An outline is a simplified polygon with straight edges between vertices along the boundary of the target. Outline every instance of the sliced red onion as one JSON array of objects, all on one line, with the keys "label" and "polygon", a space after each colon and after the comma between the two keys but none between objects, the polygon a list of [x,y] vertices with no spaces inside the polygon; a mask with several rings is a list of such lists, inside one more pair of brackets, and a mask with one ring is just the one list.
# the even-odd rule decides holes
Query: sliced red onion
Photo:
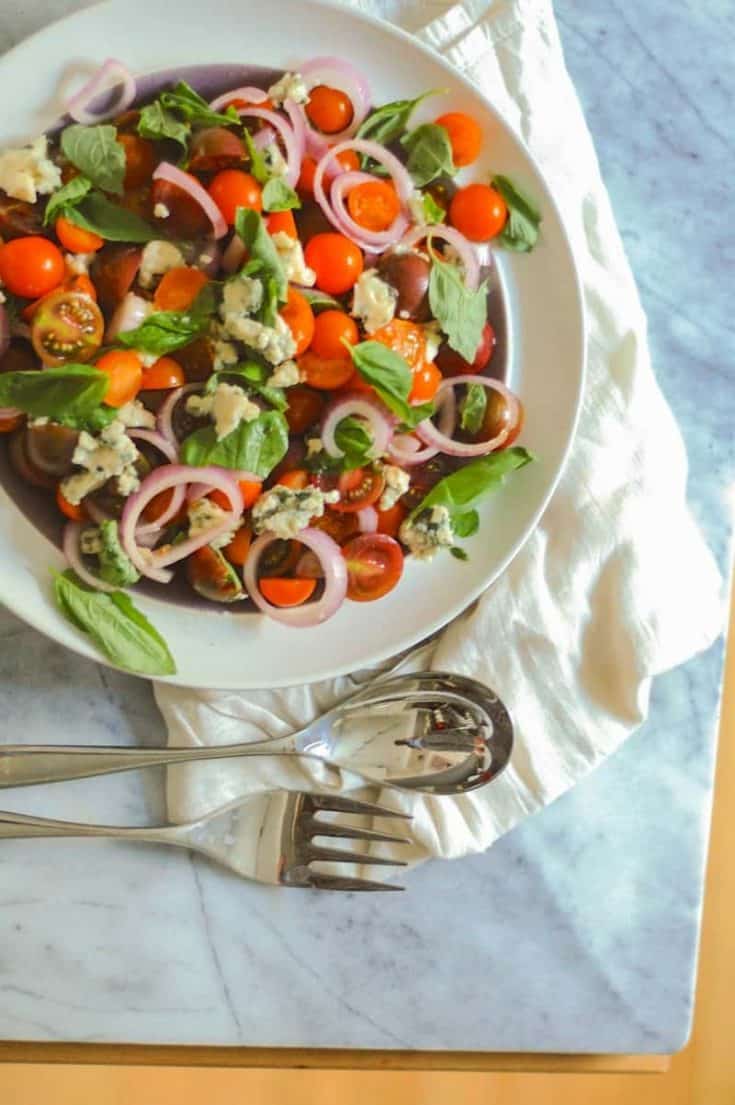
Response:
[{"label": "sliced red onion", "polygon": [[277,140],[277,135],[275,130],[269,125],[264,125],[253,137],[253,143],[257,149],[262,150],[269,146]]},{"label": "sliced red onion", "polygon": [[305,125],[305,148],[307,153],[317,161],[321,159],[329,149],[329,144],[325,136],[316,131],[312,128]]},{"label": "sliced red onion", "polygon": [[439,224],[428,227],[422,226],[413,226],[399,242],[399,247],[412,248],[419,242],[429,237],[441,239],[445,241],[455,249],[461,261],[465,271],[465,281],[470,290],[478,287],[480,275],[480,265],[475,247],[469,242],[467,238],[454,228]]},{"label": "sliced red onion", "polygon": [[0,303],[0,359],[4,356],[8,349],[11,341],[10,325],[7,310],[3,303]]},{"label": "sliced red onion", "polygon": [[[154,522],[143,523],[136,527],[135,536],[139,544],[146,544],[145,538],[159,533],[168,522],[177,515],[184,501],[185,491],[183,487],[178,487],[173,490],[171,501],[168,506]],[[158,449],[172,465],[179,462],[178,443],[175,445],[161,433],[143,428],[137,429],[133,428],[127,431],[130,438],[144,441]]]},{"label": "sliced red onion", "polygon": [[[214,488],[206,483],[197,482],[191,484],[187,490],[186,495],[187,502],[191,502],[206,497]],[[261,484],[263,480],[258,476],[245,470],[236,470],[232,469],[232,475],[238,482],[245,481]]]},{"label": "sliced red onion", "polygon": [[[350,99],[353,109],[353,117],[348,127],[337,133],[328,136],[330,141],[339,142],[350,137],[358,130],[368,113],[371,101],[371,94],[367,79],[348,62],[336,57],[319,57],[310,60],[300,67],[299,72],[309,90],[319,85],[323,85],[343,91]],[[306,129],[320,138],[325,137],[312,126],[307,114],[304,112]]]},{"label": "sliced red onion", "polygon": [[328,534],[313,528],[307,528],[299,532],[296,539],[317,555],[322,565],[325,583],[323,594],[318,601],[295,607],[281,608],[270,604],[262,594],[258,585],[257,571],[260,558],[267,547],[278,538],[269,533],[264,533],[251,546],[243,571],[245,585],[250,597],[259,609],[275,620],[294,628],[306,628],[321,624],[333,615],[341,605],[346,595],[348,578],[346,564],[339,546]]},{"label": "sliced red onion", "polygon": [[[413,192],[413,183],[404,165],[386,148],[375,142],[357,139],[350,139],[332,147],[317,164],[314,177],[314,196],[326,217],[339,231],[349,237],[363,249],[372,250],[377,243],[372,238],[376,234],[358,226],[344,211],[340,205],[333,205],[327,198],[324,187],[325,175],[329,167],[337,164],[337,155],[347,150],[353,150],[368,156],[382,165],[389,173],[396,187],[402,207],[401,215],[404,220],[403,227],[399,227],[395,238],[391,237],[388,242],[394,242],[408,223],[408,201]],[[351,174],[339,173],[332,184],[332,189],[346,176]]]},{"label": "sliced red onion", "polygon": [[158,449],[172,465],[179,463],[178,448],[171,441],[160,432],[144,428],[129,428],[126,433],[130,438],[144,441]]},{"label": "sliced red onion", "polygon": [[82,523],[72,521],[67,524],[63,532],[62,551],[70,566],[82,581],[95,589],[105,592],[114,592],[117,588],[107,583],[86,568],[83,559],[80,547],[80,539],[82,531],[86,528]]},{"label": "sliced red onion", "polygon": [[349,416],[361,418],[367,423],[373,442],[370,452],[373,458],[381,457],[388,448],[393,432],[393,420],[383,405],[368,397],[359,395],[352,395],[334,401],[327,409],[321,421],[320,435],[325,450],[330,456],[339,457],[344,455],[335,440],[335,432],[338,425],[343,419]]},{"label": "sliced red onion", "polygon": [[243,108],[237,109],[240,116],[250,116],[262,119],[274,128],[283,142],[286,154],[287,170],[285,176],[286,181],[291,187],[295,187],[300,175],[303,149],[295,134],[292,126],[284,120],[282,116],[272,110],[250,106]]},{"label": "sliced red onion", "polygon": [[[433,446],[426,446],[422,448],[419,440],[412,434],[397,434],[392,438],[389,449],[389,458],[403,467],[412,467],[426,462],[438,454],[439,450]],[[456,416],[456,403],[453,390],[447,389],[437,401],[437,412],[439,419],[439,430],[448,436],[454,428]]]},{"label": "sliced red onion", "polygon": [[283,107],[290,120],[299,153],[299,169],[303,160],[306,147],[306,129],[304,121],[304,115],[298,104],[290,98],[284,101]]},{"label": "sliced red onion", "polygon": [[161,435],[174,447],[178,449],[178,441],[173,429],[172,418],[174,410],[179,400],[184,396],[192,392],[201,390],[203,385],[199,383],[192,383],[180,388],[175,389],[169,393],[159,409],[157,416],[157,428]]},{"label": "sliced red onion", "polygon": [[136,329],[153,310],[152,304],[134,293],[128,292],[115,310],[107,327],[105,337],[107,342],[113,342],[120,333]]},{"label": "sliced red onion", "polygon": [[501,447],[507,438],[511,428],[515,426],[519,415],[519,402],[516,396],[500,381],[481,375],[465,374],[443,380],[437,392],[437,398],[448,390],[462,385],[479,384],[489,389],[498,391],[504,396],[509,405],[510,411],[509,425],[493,438],[483,442],[471,443],[456,441],[434,425],[430,419],[425,420],[416,427],[416,432],[423,441],[448,455],[462,457],[469,457],[485,455]]},{"label": "sliced red onion", "polygon": [[357,512],[357,518],[361,533],[367,534],[377,532],[378,526],[378,514],[374,507],[369,506]]},{"label": "sliced red onion", "polygon": [[84,509],[91,519],[98,525],[105,521],[113,520],[113,516],[97,504],[90,496],[84,499]]},{"label": "sliced red onion", "polygon": [[153,180],[161,179],[183,190],[198,203],[211,222],[215,238],[219,239],[225,235],[228,230],[227,223],[217,205],[200,183],[192,176],[168,162],[161,162],[154,171]]},{"label": "sliced red onion", "polygon": [[409,224],[408,218],[403,212],[399,212],[391,226],[383,231],[371,231],[361,226],[353,220],[345,204],[346,197],[354,187],[367,182],[373,182],[377,179],[371,174],[358,171],[348,171],[335,176],[331,183],[330,194],[330,201],[334,210],[350,230],[351,236],[361,238],[365,243],[381,250],[397,241],[405,232]]},{"label": "sliced red onion", "polygon": [[267,92],[254,86],[244,86],[232,90],[222,94],[210,102],[209,106],[211,110],[218,112],[229,105],[236,100],[241,100],[251,104],[259,104],[265,102],[268,98]]},{"label": "sliced red onion", "polygon": [[[120,61],[109,57],[101,66],[88,82],[72,97],[66,103],[67,112],[76,122],[86,125],[93,125],[114,117],[126,110],[134,100],[136,92],[136,83],[129,71]],[[101,112],[94,112],[88,109],[90,103],[109,83],[111,88],[121,84],[120,94],[106,110]]]},{"label": "sliced red onion", "polygon": [[231,274],[240,268],[244,259],[246,252],[245,246],[240,236],[235,233],[230,242],[223,252],[221,265],[223,269],[227,274]]}]

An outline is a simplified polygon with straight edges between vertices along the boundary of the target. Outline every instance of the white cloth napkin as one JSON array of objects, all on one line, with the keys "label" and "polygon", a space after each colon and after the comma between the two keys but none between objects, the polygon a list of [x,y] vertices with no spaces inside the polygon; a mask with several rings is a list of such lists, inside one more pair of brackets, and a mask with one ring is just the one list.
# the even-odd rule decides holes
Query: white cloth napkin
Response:
[{"label": "white cloth napkin", "polygon": [[[652,372],[646,341],[646,324],[577,96],[565,67],[550,0],[470,0],[454,5],[423,0],[364,0],[355,5],[406,26],[477,83],[538,159],[566,220],[581,270],[589,323],[587,387],[576,442],[563,479],[539,526],[504,574],[471,611],[457,619],[434,644],[407,663],[463,672],[490,684],[512,708],[517,730],[512,764],[493,785],[458,800],[407,796],[403,806],[413,811],[414,861],[431,856],[454,857],[483,850],[524,818],[554,800],[621,744],[646,716],[652,678],[708,646],[722,628],[723,609],[719,573],[685,505],[686,457],[681,437]],[[231,742],[287,733],[311,720],[369,674],[278,691],[247,693],[188,690],[162,684],[155,691],[172,743],[192,745]],[[168,772],[167,800],[171,817],[183,821],[240,796],[278,786],[301,789],[310,784],[308,769],[271,761],[222,761]]]}]

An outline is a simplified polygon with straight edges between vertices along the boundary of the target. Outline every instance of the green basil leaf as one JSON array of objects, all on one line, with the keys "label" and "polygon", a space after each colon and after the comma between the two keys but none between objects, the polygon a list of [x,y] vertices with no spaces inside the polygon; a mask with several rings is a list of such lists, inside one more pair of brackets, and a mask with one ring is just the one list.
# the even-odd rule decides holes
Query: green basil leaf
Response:
[{"label": "green basil leaf", "polygon": [[160,231],[153,228],[138,215],[110,201],[100,193],[91,192],[78,205],[65,211],[65,215],[75,224],[93,232],[110,241],[141,243],[160,239],[161,235]]},{"label": "green basil leaf", "polygon": [[65,128],[61,135],[60,143],[63,154],[94,185],[106,192],[122,195],[126,164],[124,148],[117,141],[117,130],[113,125],[84,126],[77,123]]},{"label": "green basil leaf", "polygon": [[90,366],[70,364],[55,368],[48,368],[41,371],[20,371],[0,374],[0,407],[15,407],[32,417],[45,417],[71,425],[86,426],[88,418],[100,407],[109,384],[109,375]]},{"label": "green basil leaf", "polygon": [[113,518],[100,523],[99,532],[101,547],[98,554],[99,566],[99,575],[102,580],[114,586],[125,587],[135,583],[141,578],[139,573],[125,552],[120,542],[118,524]]},{"label": "green basil leaf", "polygon": [[538,239],[541,214],[535,202],[517,188],[507,177],[500,175],[493,178],[492,185],[502,196],[508,206],[508,218],[505,226],[497,239],[504,247],[517,252],[527,252],[533,249]]},{"label": "green basil leaf", "polygon": [[429,287],[429,300],[432,313],[439,323],[451,347],[470,363],[474,360],[487,319],[487,287],[485,283],[473,291],[468,289],[460,272],[454,265],[443,261],[435,255],[432,262]]},{"label": "green basil leaf", "polygon": [[172,90],[165,91],[160,95],[159,100],[163,108],[178,112],[188,122],[204,126],[214,126],[221,125],[230,126],[239,124],[239,117],[233,108],[228,108],[225,113],[219,113],[212,110],[204,99],[185,81],[179,81]]},{"label": "green basil leaf", "polygon": [[456,171],[452,156],[452,148],[448,133],[444,127],[434,123],[428,123],[422,125],[403,137],[402,143],[408,151],[406,167],[416,186],[422,187],[439,177],[446,174],[453,175]]},{"label": "green basil leaf", "polygon": [[352,416],[347,416],[340,421],[335,430],[335,443],[342,452],[344,457],[340,458],[342,469],[346,471],[361,467],[371,462],[372,458],[369,454],[373,446],[373,439],[360,420]]},{"label": "green basil leaf", "polygon": [[463,561],[470,560],[466,550],[456,546],[452,546],[449,550],[450,554],[456,559]]},{"label": "green basil leaf", "polygon": [[453,526],[456,536],[463,538],[468,537],[476,533],[479,528],[479,515],[476,510],[472,509],[456,516],[453,520]]},{"label": "green basil leaf", "polygon": [[164,311],[150,314],[137,329],[121,332],[116,340],[124,346],[160,356],[184,347],[205,333],[209,326],[209,317],[191,312]]},{"label": "green basil leaf", "polygon": [[526,465],[534,459],[532,454],[523,447],[514,446],[479,458],[441,479],[428,493],[412,513],[412,518],[433,506],[442,505],[448,509],[453,527],[458,536],[468,536],[475,532],[479,524],[479,518],[476,511],[467,509],[477,500],[498,488],[507,474]]},{"label": "green basil leaf", "polygon": [[220,380],[232,377],[237,378],[237,382],[244,385],[247,391],[260,396],[273,408],[280,411],[285,411],[289,405],[285,391],[281,388],[268,386],[265,382],[271,374],[271,369],[254,361],[250,361],[226,368],[210,376],[205,386],[205,391],[210,392],[216,389],[217,384]]},{"label": "green basil leaf", "polygon": [[470,384],[460,407],[460,424],[462,429],[475,435],[481,428],[487,405],[487,395],[486,388],[480,384]]},{"label": "green basil leaf", "polygon": [[57,603],[62,613],[78,628],[89,635],[100,650],[117,666],[137,674],[159,676],[176,674],[176,666],[166,643],[157,631],[135,606],[127,595],[121,592],[105,593],[87,588],[71,571],[54,576],[54,590]]},{"label": "green basil leaf", "polygon": [[287,280],[284,267],[270,235],[260,214],[254,210],[241,207],[236,210],[235,230],[247,248],[251,264],[256,261],[260,263],[259,275],[270,276],[275,280],[278,302],[285,303],[287,298]]},{"label": "green basil leaf", "polygon": [[446,215],[446,211],[437,203],[429,192],[422,192],[420,195],[421,204],[423,212],[423,220],[426,225],[436,225],[445,221]]},{"label": "green basil leaf", "polygon": [[356,136],[362,139],[368,139],[386,146],[401,137],[407,126],[416,107],[429,96],[435,95],[444,90],[431,90],[411,100],[399,100],[388,103],[370,113],[358,129]]},{"label": "green basil leaf", "polygon": [[50,196],[44,214],[44,225],[48,225],[58,217],[65,214],[71,208],[75,207],[89,192],[92,187],[91,182],[85,176],[81,175],[73,178]]},{"label": "green basil leaf", "polygon": [[252,176],[261,184],[266,184],[270,177],[270,172],[264,152],[256,147],[251,133],[245,128],[243,132],[247,148],[250,161],[250,171]]},{"label": "green basil leaf", "polygon": [[343,310],[343,305],[336,299],[332,296],[315,288],[301,287],[299,290],[303,297],[307,299],[313,311],[317,313],[320,311],[330,309]]},{"label": "green basil leaf", "polygon": [[182,463],[197,467],[211,465],[252,472],[262,478],[267,477],[284,456],[288,448],[289,438],[288,424],[280,411],[267,411],[248,423],[244,421],[221,441],[217,441],[214,427],[205,427],[196,431],[183,441],[180,452]]},{"label": "green basil leaf", "polygon": [[411,369],[401,356],[379,342],[369,340],[348,347],[355,365],[360,374],[376,391],[385,405],[399,417],[407,428],[412,428],[432,414],[434,409],[433,404],[429,403],[413,406],[409,404],[408,399],[412,387],[413,379]]},{"label": "green basil leaf", "polygon": [[262,194],[262,202],[264,210],[271,212],[278,212],[301,208],[301,202],[296,192],[280,177],[272,177],[264,186]]},{"label": "green basil leaf", "polygon": [[180,121],[174,114],[163,106],[160,101],[155,101],[143,108],[140,114],[137,130],[141,137],[152,140],[172,140],[178,143],[186,153],[188,147],[188,143],[191,133],[191,127],[189,123]]}]

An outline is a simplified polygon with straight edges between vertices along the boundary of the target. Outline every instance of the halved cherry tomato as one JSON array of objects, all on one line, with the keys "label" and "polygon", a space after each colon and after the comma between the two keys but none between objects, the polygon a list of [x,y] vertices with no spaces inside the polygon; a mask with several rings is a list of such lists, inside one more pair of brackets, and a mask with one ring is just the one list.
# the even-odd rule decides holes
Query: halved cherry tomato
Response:
[{"label": "halved cherry tomato", "polygon": [[165,180],[155,179],[152,185],[150,201],[152,205],[163,204],[169,211],[165,224],[167,233],[174,237],[188,239],[200,237],[211,231],[210,220],[198,202],[182,188]]},{"label": "halved cherry tomato", "polygon": [[448,133],[452,149],[452,157],[454,164],[457,168],[469,165],[478,157],[482,147],[483,135],[482,129],[475,119],[461,112],[449,112],[434,120],[436,124],[445,128]]},{"label": "halved cherry tomato", "polygon": [[220,551],[205,545],[190,555],[186,562],[187,578],[194,589],[206,599],[226,603],[232,602],[244,597],[244,590],[239,577]]},{"label": "halved cherry tomato", "polygon": [[56,502],[59,509],[68,519],[78,522],[83,521],[86,517],[86,513],[82,504],[73,504],[66,499],[59,485],[56,492]]},{"label": "halved cherry tomato", "polygon": [[307,299],[293,287],[289,285],[287,302],[285,306],[280,309],[280,315],[288,325],[296,345],[296,355],[303,353],[309,347],[314,334],[315,320],[313,311]]},{"label": "halved cherry tomato", "polygon": [[314,127],[327,134],[333,134],[341,131],[348,127],[352,121],[354,114],[353,104],[349,97],[342,90],[323,85],[318,85],[310,90],[308,101],[305,106],[305,111],[309,120]]},{"label": "halved cherry tomato", "polygon": [[16,414],[10,413],[0,414],[0,434],[11,433],[21,425],[24,419],[23,413]]},{"label": "halved cherry tomato", "polygon": [[409,321],[400,319],[395,319],[371,335],[371,340],[378,341],[402,356],[413,370],[421,369],[426,361],[426,338],[423,328]]},{"label": "halved cherry tomato", "polygon": [[200,291],[208,281],[206,274],[199,269],[186,266],[170,269],[162,278],[155,292],[153,302],[156,309],[160,311],[185,311],[192,305]]},{"label": "halved cherry tomato", "polygon": [[260,578],[259,587],[261,592],[268,602],[279,607],[291,607],[300,605],[310,598],[316,587],[316,579],[292,578],[273,578]]},{"label": "halved cherry tomato", "polygon": [[447,344],[442,345],[436,357],[436,363],[444,376],[450,377],[459,375],[480,373],[486,368],[492,357],[496,342],[495,332],[490,324],[486,323],[483,329],[481,339],[474,359],[471,363],[466,361],[454,350]]},{"label": "halved cherry tomato", "polygon": [[336,160],[345,171],[356,171],[360,169],[360,159],[356,151],[349,149],[341,152],[336,156]]},{"label": "halved cherry tomato", "polygon": [[355,535],[360,532],[358,517],[355,513],[335,513],[332,509],[328,509],[323,516],[311,520],[310,525],[325,532],[341,545]]},{"label": "halved cherry tomato", "polygon": [[152,365],[143,369],[142,379],[140,390],[162,390],[176,388],[183,386],[187,380],[183,369],[172,357],[162,356]]},{"label": "halved cherry tomato", "polygon": [[274,104],[269,98],[255,103],[245,99],[236,97],[223,106],[222,111],[226,110],[226,108],[232,106],[239,110],[249,107],[256,107],[268,110],[274,110]]},{"label": "halved cherry tomato", "polygon": [[246,562],[252,541],[252,531],[250,526],[246,524],[241,526],[236,532],[231,542],[222,549],[223,553],[228,560],[233,564],[237,566],[243,566]]},{"label": "halved cherry tomato", "polygon": [[312,387],[321,390],[333,390],[342,387],[352,377],[354,370],[352,362],[346,358],[334,359],[324,359],[315,355],[310,350],[299,357],[298,363],[307,383]]},{"label": "halved cherry tomato", "polygon": [[452,199],[449,209],[450,224],[472,241],[485,242],[496,236],[504,227],[508,217],[508,210],[504,199],[496,189],[480,183],[474,183],[458,190]]},{"label": "halved cherry tomato", "polygon": [[[146,505],[143,509],[142,515],[146,522],[156,522],[164,513],[168,508],[171,502],[173,495],[173,489],[169,488],[155,495]],[[171,520],[171,524],[177,523],[186,519],[188,512],[185,501],[178,512]]]},{"label": "halved cherry tomato", "polygon": [[31,331],[32,346],[45,366],[56,366],[69,362],[87,362],[95,355],[102,343],[105,324],[101,311],[92,298],[84,293],[61,289],[46,296],[35,306]]},{"label": "halved cherry tomato", "polygon": [[393,537],[397,537],[400,527],[408,512],[406,507],[402,503],[398,502],[385,511],[377,510],[378,522],[378,527],[377,532],[383,534]]},{"label": "halved cherry tomato", "polygon": [[140,188],[150,181],[156,164],[155,148],[151,142],[136,135],[128,134],[117,134],[117,141],[124,149],[126,163],[124,181],[124,189],[129,190]]},{"label": "halved cherry tomato", "polygon": [[112,313],[117,306],[131,288],[141,263],[142,249],[138,246],[119,243],[109,243],[96,257],[91,270],[91,276],[95,286],[100,305],[105,313]]},{"label": "halved cherry tomato", "polygon": [[331,505],[338,512],[357,512],[375,503],[381,496],[385,487],[385,478],[373,468],[357,468],[340,475],[337,485],[340,495],[339,501]]},{"label": "halved cherry tomato", "polygon": [[96,367],[109,375],[110,379],[104,401],[108,405],[114,407],[121,407],[134,399],[141,387],[143,371],[141,361],[135,353],[129,350],[112,350],[102,356],[96,363]]},{"label": "halved cherry tomato", "polygon": [[481,425],[473,440],[486,441],[495,437],[504,429],[508,429],[508,436],[503,443],[503,449],[513,444],[519,435],[523,427],[525,412],[522,404],[519,399],[518,408],[518,415],[515,421],[511,420],[510,408],[507,401],[503,395],[493,389],[485,389],[487,398],[486,408]]},{"label": "halved cherry tomato", "polygon": [[31,299],[36,299],[50,292],[61,284],[66,272],[63,255],[56,245],[40,235],[13,239],[0,247],[0,281],[12,294]]},{"label": "halved cherry tomato", "polygon": [[260,577],[272,578],[281,576],[294,570],[303,552],[303,546],[295,540],[288,540],[278,539],[270,543],[264,551],[259,562],[259,569]]},{"label": "halved cherry tomato", "polygon": [[214,126],[198,130],[192,140],[189,158],[189,167],[192,172],[213,172],[236,167],[243,162],[245,155],[245,148],[241,139],[233,132],[225,127]]},{"label": "halved cherry tomato", "polygon": [[[238,483],[243,499],[243,504],[245,508],[249,508],[253,504],[260,494],[262,486],[261,481],[240,480]],[[215,489],[208,493],[207,497],[222,509],[229,511],[231,507],[230,501],[226,493],[218,489]]]},{"label": "halved cherry tomato", "polygon": [[317,162],[312,156],[307,155],[302,159],[300,175],[297,184],[297,191],[307,195],[313,195],[314,187],[314,179]]},{"label": "halved cherry tomato", "polygon": [[355,601],[364,602],[373,601],[389,593],[398,583],[403,572],[404,557],[400,546],[395,539],[384,534],[364,534],[354,538],[343,547],[343,554],[348,568],[348,584],[347,597]]},{"label": "halved cherry tomato", "polygon": [[77,225],[61,215],[54,224],[54,230],[62,246],[71,253],[90,253],[97,252],[104,244],[104,239],[100,236]]},{"label": "halved cherry tomato", "polygon": [[83,273],[79,274],[74,274],[64,282],[64,288],[87,296],[97,303],[97,292],[95,286],[90,277]]},{"label": "halved cherry tomato", "polygon": [[322,312],[316,317],[313,336],[310,348],[315,355],[325,359],[346,360],[350,361],[350,351],[345,347],[344,342],[354,346],[359,340],[359,333],[357,325],[352,317],[342,311],[335,309],[329,309]]},{"label": "halved cherry tomato", "polygon": [[298,234],[294,216],[292,210],[285,210],[287,211],[273,212],[266,216],[266,228],[271,235],[278,233],[284,233],[294,239],[298,239]]},{"label": "halved cherry tomato", "polygon": [[292,469],[282,474],[276,482],[281,485],[294,490],[302,490],[306,488],[310,481],[309,473],[304,469]]},{"label": "halved cherry tomato", "polygon": [[343,394],[354,392],[375,396],[375,390],[362,376],[356,368],[352,374],[340,389]]},{"label": "halved cherry tomato", "polygon": [[249,208],[259,212],[262,211],[262,188],[252,175],[241,170],[233,169],[226,169],[218,173],[211,182],[207,190],[219,208],[224,218],[230,226],[234,225],[237,208],[242,207]]},{"label": "halved cherry tomato", "polygon": [[412,387],[409,396],[409,402],[414,403],[430,402],[434,398],[443,378],[439,369],[430,361],[426,361],[423,365],[414,370]]},{"label": "halved cherry tomato", "polygon": [[359,247],[344,235],[334,232],[315,234],[306,245],[305,258],[307,266],[313,269],[316,274],[316,285],[322,290],[332,295],[342,295],[353,287],[363,270],[363,256]]},{"label": "halved cherry tomato", "polygon": [[288,404],[285,415],[290,431],[296,434],[301,434],[310,426],[317,422],[323,410],[325,401],[319,392],[305,386],[297,385],[287,389],[286,396]]},{"label": "halved cherry tomato", "polygon": [[347,197],[347,207],[352,219],[360,226],[371,231],[381,232],[388,229],[393,223],[400,212],[400,202],[395,187],[392,183],[377,179],[358,184],[350,190]]}]

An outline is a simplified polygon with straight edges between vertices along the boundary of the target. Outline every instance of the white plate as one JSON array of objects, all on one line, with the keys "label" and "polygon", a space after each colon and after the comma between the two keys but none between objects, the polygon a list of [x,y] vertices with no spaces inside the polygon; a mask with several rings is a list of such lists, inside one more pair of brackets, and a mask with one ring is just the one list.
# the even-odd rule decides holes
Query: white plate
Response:
[{"label": "white plate", "polygon": [[[448,622],[498,576],[530,535],[557,483],[574,434],[584,375],[584,323],[580,288],[568,238],[540,171],[525,148],[473,86],[408,35],[370,17],[314,0],[206,0],[113,0],[60,21],[23,43],[0,61],[0,101],[9,106],[0,123],[0,146],[41,132],[60,114],[59,91],[71,67],[96,63],[113,53],[137,75],[178,65],[230,62],[294,69],[306,58],[327,53],[348,58],[368,76],[376,103],[415,95],[430,88],[449,88],[448,94],[432,99],[423,116],[429,118],[451,109],[467,110],[483,123],[489,139],[485,163],[472,167],[472,175],[491,171],[509,175],[540,201],[544,224],[540,243],[531,255],[496,254],[509,297],[512,335],[509,383],[523,399],[527,417],[522,441],[537,454],[538,460],[510,478],[505,487],[483,506],[480,534],[466,542],[467,563],[442,554],[429,565],[408,561],[402,582],[392,594],[375,604],[345,603],[332,621],[310,630],[291,630],[267,618],[185,608],[143,596],[135,600],[168,640],[179,672],[170,682],[214,688],[263,688],[308,682],[354,670],[396,653]],[[58,613],[50,596],[50,567],[62,567],[61,553],[30,524],[0,488],[1,598],[13,611],[42,632],[95,661],[100,655]]]}]

